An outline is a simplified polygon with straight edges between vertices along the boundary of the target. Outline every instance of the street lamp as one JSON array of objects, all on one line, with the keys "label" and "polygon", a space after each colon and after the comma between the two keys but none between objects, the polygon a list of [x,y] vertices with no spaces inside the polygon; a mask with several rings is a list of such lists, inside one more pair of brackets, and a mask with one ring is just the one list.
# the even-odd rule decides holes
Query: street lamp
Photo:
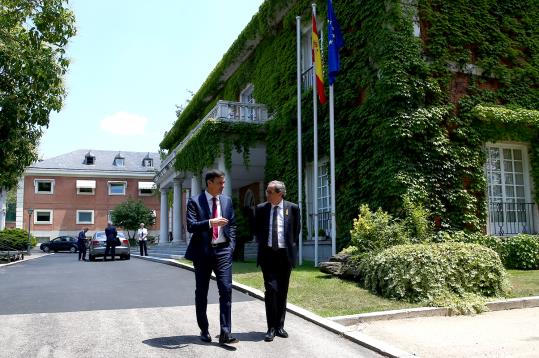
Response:
[{"label": "street lamp", "polygon": [[30,238],[30,231],[31,219],[34,209],[30,208],[27,210],[29,216],[28,221],[28,243],[27,254],[30,254],[31,241]]}]

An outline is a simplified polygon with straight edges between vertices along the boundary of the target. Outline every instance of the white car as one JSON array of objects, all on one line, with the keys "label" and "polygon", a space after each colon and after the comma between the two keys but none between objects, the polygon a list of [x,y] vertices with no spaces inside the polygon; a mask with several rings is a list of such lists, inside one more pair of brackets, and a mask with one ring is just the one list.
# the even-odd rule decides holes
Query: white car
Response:
[{"label": "white car", "polygon": [[[96,257],[104,257],[106,246],[106,238],[105,231],[98,231],[94,233],[89,244],[89,261],[95,261]],[[130,247],[129,240],[125,236],[123,232],[118,232],[118,237],[120,241],[120,245],[115,247],[115,257],[118,256],[122,259],[130,260]]]}]

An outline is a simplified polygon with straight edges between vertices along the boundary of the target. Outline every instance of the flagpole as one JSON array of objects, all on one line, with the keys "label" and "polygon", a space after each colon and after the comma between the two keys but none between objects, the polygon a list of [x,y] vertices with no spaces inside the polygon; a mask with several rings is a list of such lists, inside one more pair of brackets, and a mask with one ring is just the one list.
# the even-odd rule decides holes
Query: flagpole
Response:
[{"label": "flagpole", "polygon": [[[313,209],[314,231],[314,239],[315,243],[314,248],[314,266],[318,268],[318,197],[317,193],[318,185],[318,149],[317,126],[317,86],[315,64],[313,57],[313,123],[313,137],[314,142],[313,157]],[[316,21],[316,4],[313,2],[312,7],[314,21]]]},{"label": "flagpole", "polygon": [[331,227],[332,249],[332,256],[336,255],[336,211],[335,188],[335,158],[334,135],[334,88],[333,84],[330,84],[329,89],[329,103],[330,125],[330,166],[331,190],[330,194],[331,198]]},{"label": "flagpole", "polygon": [[[302,217],[302,187],[303,183],[302,176],[302,118],[301,97],[302,91],[301,87],[302,83],[301,78],[301,17],[296,15],[296,24],[297,46],[296,50],[297,54],[297,140],[298,182],[298,204],[300,212],[300,217]],[[299,243],[299,265],[302,265],[303,261],[303,248],[302,225],[300,220]]]}]

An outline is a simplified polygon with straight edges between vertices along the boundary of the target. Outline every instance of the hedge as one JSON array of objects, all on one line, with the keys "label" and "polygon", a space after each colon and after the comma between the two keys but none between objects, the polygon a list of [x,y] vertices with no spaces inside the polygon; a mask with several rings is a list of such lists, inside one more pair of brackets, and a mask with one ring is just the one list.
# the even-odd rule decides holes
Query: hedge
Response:
[{"label": "hedge", "polygon": [[[28,246],[28,232],[21,229],[16,228],[12,229],[6,229],[0,232],[0,248],[5,246],[13,249],[22,250],[26,250]],[[30,235],[30,240],[33,246],[37,242],[36,238]]]},{"label": "hedge", "polygon": [[462,297],[468,294],[476,294],[482,296],[500,296],[507,292],[509,287],[506,272],[498,255],[495,251],[478,244],[451,242],[436,244],[414,244],[400,245],[388,248],[375,255],[366,257],[360,264],[361,277],[364,287],[381,296],[393,299],[400,299],[412,302],[431,302],[442,296],[450,294]]}]

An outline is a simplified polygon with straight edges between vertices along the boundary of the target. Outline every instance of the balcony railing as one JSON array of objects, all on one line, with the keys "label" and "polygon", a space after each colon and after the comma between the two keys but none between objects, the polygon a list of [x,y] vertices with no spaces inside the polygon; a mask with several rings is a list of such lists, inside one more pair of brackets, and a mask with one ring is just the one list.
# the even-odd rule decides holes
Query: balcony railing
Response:
[{"label": "balcony railing", "polygon": [[302,72],[302,90],[305,91],[310,90],[313,86],[313,66],[311,66],[311,67]]},{"label": "balcony railing", "polygon": [[518,203],[497,202],[493,203],[489,203],[489,234],[499,236],[514,235],[522,233],[535,234],[536,232],[534,220],[535,204],[533,203]]},{"label": "balcony railing", "polygon": [[[331,236],[331,213],[328,209],[323,211],[319,211],[318,216],[318,231],[323,230],[328,238]],[[312,238],[314,238],[314,217],[313,213],[309,213],[310,219],[310,231],[312,234]]]},{"label": "balcony railing", "polygon": [[242,122],[258,124],[262,124],[268,120],[268,114],[267,109],[264,105],[258,104],[254,104],[226,101],[218,101],[215,107],[211,110],[206,115],[197,125],[194,129],[190,131],[187,135],[165,159],[161,164],[161,167],[154,180],[159,179],[172,166],[176,156],[208,120],[216,120],[232,122]]}]

